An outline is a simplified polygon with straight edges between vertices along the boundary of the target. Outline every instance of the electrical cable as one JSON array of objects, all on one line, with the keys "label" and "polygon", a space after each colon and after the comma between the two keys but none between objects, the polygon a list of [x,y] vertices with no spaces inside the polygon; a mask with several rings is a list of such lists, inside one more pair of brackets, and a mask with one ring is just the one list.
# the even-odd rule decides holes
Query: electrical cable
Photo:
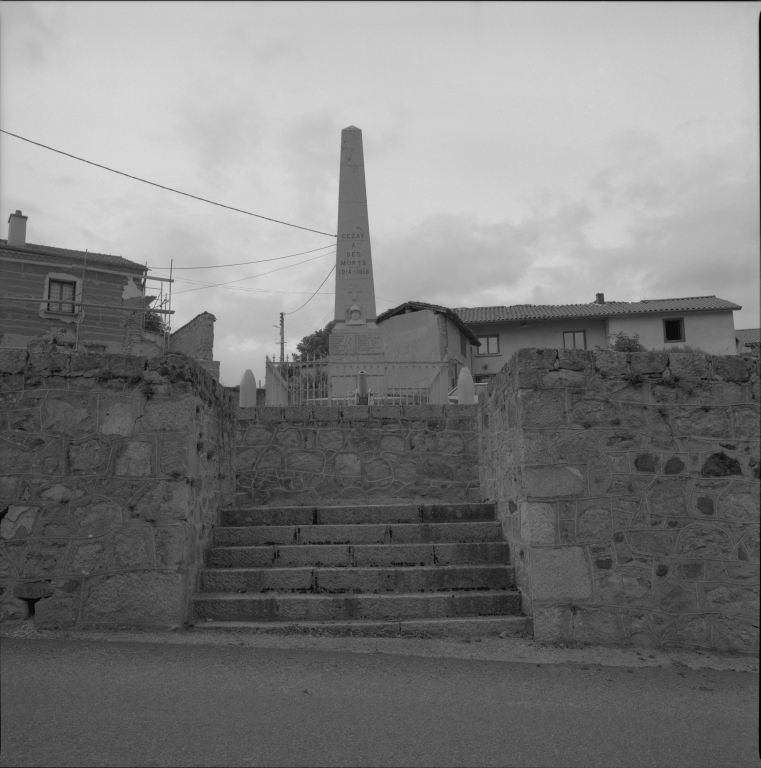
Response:
[{"label": "electrical cable", "polygon": [[51,147],[10,132],[0,128],[0,133],[4,133],[27,142],[74,159],[144,183],[169,191],[214,205],[265,220],[335,238],[337,235],[324,232],[278,220],[206,199],[128,174]]},{"label": "electrical cable", "polygon": [[[285,256],[246,262],[220,265],[215,265],[192,267],[174,267],[173,271],[184,270],[188,270],[207,269],[229,267],[254,264],[285,259],[307,254],[326,249],[336,247],[332,244],[329,246],[325,246],[318,248]],[[149,270],[169,270],[171,267],[153,267]]]},{"label": "electrical cable", "polygon": [[326,277],[318,287],[314,293],[302,306],[297,309],[290,312],[282,313],[285,315],[290,315],[295,313],[299,311],[311,301],[333,272],[335,269],[335,264]]},{"label": "electrical cable", "polygon": [[323,257],[330,254],[320,254],[320,255],[307,260],[275,269],[268,272],[242,278],[218,284],[205,285],[198,288],[189,289],[182,291],[174,292],[175,295],[211,288],[230,285],[230,284],[259,277],[279,271],[297,266]]}]

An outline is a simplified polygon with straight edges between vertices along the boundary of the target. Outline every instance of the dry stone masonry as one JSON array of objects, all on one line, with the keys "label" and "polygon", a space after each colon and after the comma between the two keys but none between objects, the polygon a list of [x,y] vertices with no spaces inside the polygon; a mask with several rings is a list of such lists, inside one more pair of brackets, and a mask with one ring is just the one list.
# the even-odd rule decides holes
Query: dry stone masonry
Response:
[{"label": "dry stone masonry", "polygon": [[240,504],[301,506],[310,504],[385,503],[408,499],[480,502],[475,406],[409,405],[402,406],[288,407],[242,408],[239,412],[236,437],[237,499]]},{"label": "dry stone masonry", "polygon": [[186,621],[203,553],[220,506],[231,503],[234,489],[233,450],[234,399],[196,362],[181,355],[147,359],[123,355],[72,353],[70,349],[34,342],[28,350],[0,350],[0,585],[2,618],[23,619],[31,613],[40,625],[113,624],[176,626]]},{"label": "dry stone masonry", "polygon": [[651,646],[672,645],[758,653],[759,633],[759,361],[751,357],[540,349],[520,349],[490,385],[479,406],[481,475],[484,498],[497,502],[498,515],[508,540],[525,611],[532,613],[536,639],[544,641],[579,641]]}]

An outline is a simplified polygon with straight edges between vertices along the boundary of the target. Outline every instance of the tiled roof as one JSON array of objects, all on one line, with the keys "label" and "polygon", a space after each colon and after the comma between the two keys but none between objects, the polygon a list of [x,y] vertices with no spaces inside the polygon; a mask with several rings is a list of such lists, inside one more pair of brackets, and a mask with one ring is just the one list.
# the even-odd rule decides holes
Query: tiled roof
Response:
[{"label": "tiled roof", "polygon": [[644,300],[637,302],[623,302],[607,301],[601,304],[596,303],[561,305],[526,305],[462,308],[454,309],[465,323],[482,323],[531,319],[542,319],[588,317],[607,317],[613,315],[620,315],[669,312],[675,311],[724,310],[740,310],[741,306],[714,296]]},{"label": "tiled roof", "polygon": [[449,318],[468,339],[475,346],[480,346],[480,343],[471,329],[467,327],[461,318],[458,316],[459,310],[453,310],[443,306],[430,304],[422,302],[408,301],[403,304],[384,312],[376,318],[376,323],[380,323],[389,318],[409,312],[413,312],[427,309],[437,313],[442,314]]},{"label": "tiled roof", "polygon": [[66,258],[84,262],[86,257],[88,264],[99,264],[105,267],[111,266],[117,268],[127,269],[131,271],[137,270],[144,272],[145,266],[116,255],[103,254],[86,251],[86,252],[49,246],[39,245],[29,243],[22,245],[8,245],[7,240],[0,238],[0,249],[10,252],[23,253],[32,253],[44,256],[52,256]]},{"label": "tiled roof", "polygon": [[754,329],[736,329],[735,334],[738,341],[742,344],[748,344],[753,343],[757,344],[761,343],[761,329],[758,328]]}]

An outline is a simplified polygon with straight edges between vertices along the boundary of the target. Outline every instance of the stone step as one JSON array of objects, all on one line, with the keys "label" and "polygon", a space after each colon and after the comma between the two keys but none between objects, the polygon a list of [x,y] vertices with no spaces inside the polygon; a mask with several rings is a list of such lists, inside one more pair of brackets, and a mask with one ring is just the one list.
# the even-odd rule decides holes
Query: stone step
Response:
[{"label": "stone step", "polygon": [[509,565],[509,544],[503,541],[475,543],[370,544],[346,545],[318,545],[308,544],[237,547],[214,547],[207,552],[207,567],[214,568],[355,567],[381,567],[471,564],[487,563]]},{"label": "stone step", "polygon": [[358,620],[314,621],[217,621],[210,619],[198,621],[195,628],[202,631],[215,630],[227,633],[293,635],[309,635],[343,637],[476,637],[502,635],[513,636],[530,636],[532,626],[530,617],[509,615],[505,616],[483,616],[425,619],[411,619],[399,621],[364,621]]},{"label": "stone step", "polygon": [[482,522],[414,523],[382,524],[309,525],[271,525],[215,528],[213,536],[213,545],[218,547],[302,544],[370,544],[446,542],[453,543],[502,541],[501,525],[496,521]]},{"label": "stone step", "polygon": [[495,520],[495,509],[493,503],[464,503],[460,504],[417,504],[287,507],[235,507],[220,511],[220,527],[256,526],[260,525],[281,526],[414,523],[474,522]]},{"label": "stone step", "polygon": [[270,591],[281,593],[291,592],[332,594],[341,593],[407,593],[484,590],[506,590],[514,588],[514,568],[502,565],[466,565],[387,568],[296,568],[208,569],[201,571],[201,592],[262,593]]},{"label": "stone step", "polygon": [[195,620],[211,619],[218,621],[333,621],[340,620],[401,621],[411,619],[457,618],[466,616],[505,615],[520,615],[520,593],[515,591],[493,591],[487,592],[422,593],[418,594],[363,594],[347,596],[337,595],[268,593],[264,594],[240,594],[206,593],[197,594],[193,600]]}]

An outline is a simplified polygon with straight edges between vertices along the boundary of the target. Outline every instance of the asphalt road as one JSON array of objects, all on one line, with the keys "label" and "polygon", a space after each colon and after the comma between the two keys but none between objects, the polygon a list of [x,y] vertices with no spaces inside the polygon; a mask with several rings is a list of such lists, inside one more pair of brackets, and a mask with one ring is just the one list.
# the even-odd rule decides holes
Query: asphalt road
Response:
[{"label": "asphalt road", "polygon": [[5,639],[0,640],[1,766],[482,766],[723,766],[759,766],[758,735],[759,712],[758,675],[747,672],[648,667],[638,668],[572,664],[541,665],[500,661],[249,647],[241,644],[175,645],[127,642]]}]

